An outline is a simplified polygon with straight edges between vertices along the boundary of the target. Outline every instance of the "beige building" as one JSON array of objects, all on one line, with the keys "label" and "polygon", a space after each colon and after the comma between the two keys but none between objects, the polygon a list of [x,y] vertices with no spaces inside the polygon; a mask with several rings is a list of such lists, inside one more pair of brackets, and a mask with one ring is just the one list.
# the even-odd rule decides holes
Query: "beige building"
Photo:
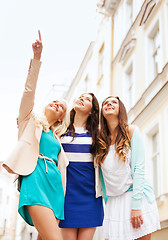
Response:
[{"label": "beige building", "polygon": [[168,142],[168,0],[99,0],[97,3],[98,14],[97,19],[98,23],[97,38],[90,45],[66,96],[69,102],[73,103],[74,98],[83,92],[94,92],[100,101],[110,94],[114,95],[118,95],[125,104],[128,112],[129,122],[139,126],[143,136],[146,148],[146,169],[155,193],[161,222],[161,230],[152,234],[152,240],[168,240],[168,149],[166,145]]},{"label": "beige building", "polygon": [[14,185],[14,176],[8,174],[4,168],[2,168],[2,163],[0,160],[0,240],[33,240],[37,239],[37,232],[35,228],[30,226],[27,224],[25,222],[20,216],[18,212],[19,193],[17,189],[16,182]]},{"label": "beige building", "polygon": [[17,215],[16,211],[17,205],[17,192],[15,188],[14,189],[13,178],[6,173],[5,169],[2,169],[2,165],[1,167],[2,162],[0,162],[0,240],[15,240],[16,230],[16,223]]}]

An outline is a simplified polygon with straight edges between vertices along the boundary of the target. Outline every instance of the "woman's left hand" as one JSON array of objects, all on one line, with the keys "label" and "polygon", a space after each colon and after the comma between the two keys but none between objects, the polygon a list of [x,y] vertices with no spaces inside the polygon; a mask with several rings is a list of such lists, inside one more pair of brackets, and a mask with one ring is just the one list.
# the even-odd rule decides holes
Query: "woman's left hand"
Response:
[{"label": "woman's left hand", "polygon": [[131,210],[131,221],[133,228],[137,228],[141,227],[141,226],[143,223],[143,219],[141,210]]}]

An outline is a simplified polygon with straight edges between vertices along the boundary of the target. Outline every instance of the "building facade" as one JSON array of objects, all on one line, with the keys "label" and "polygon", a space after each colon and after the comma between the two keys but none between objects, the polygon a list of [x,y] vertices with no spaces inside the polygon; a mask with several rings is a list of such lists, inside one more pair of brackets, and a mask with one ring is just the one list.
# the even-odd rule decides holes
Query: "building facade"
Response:
[{"label": "building facade", "polygon": [[6,172],[1,166],[2,163],[0,161],[0,240],[15,240],[16,228],[16,223],[17,215],[16,211],[17,205],[17,192],[13,184],[13,178],[6,173]]},{"label": "building facade", "polygon": [[81,93],[86,92],[94,92],[98,98],[100,102],[108,95],[119,96],[126,106],[129,118],[129,123],[139,126],[143,136],[146,148],[146,170],[154,190],[159,211],[161,226],[162,229],[152,234],[152,240],[158,239],[167,240],[168,232],[168,151],[166,144],[168,141],[168,0],[162,0],[101,0],[97,1],[98,19],[97,39],[90,45],[76,76],[74,79],[66,96],[68,100],[72,103],[75,97]]},{"label": "building facade", "polygon": [[[146,167],[148,176],[152,184],[154,190],[159,211],[161,226],[162,229],[152,234],[152,240],[167,240],[168,232],[168,151],[166,144],[168,141],[168,0],[97,0],[97,20],[98,26],[97,33],[97,37],[94,42],[91,42],[76,75],[69,88],[64,95],[71,107],[72,107],[74,99],[84,92],[94,92],[100,102],[107,96],[111,95],[118,96],[125,104],[128,112],[129,122],[138,126],[141,130],[146,148]],[[37,233],[35,229],[30,227],[24,223],[17,213],[18,196],[10,177],[0,168],[0,217],[0,240],[14,239],[18,240],[36,239]],[[101,227],[94,236],[94,240],[102,240]]]},{"label": "building facade", "polygon": [[37,232],[35,228],[30,226],[23,221],[23,220],[18,213],[18,209],[19,193],[17,189],[17,185],[14,181],[14,177],[12,175],[8,174],[4,168],[2,168],[2,162],[0,162],[0,240],[33,240],[37,239]]}]

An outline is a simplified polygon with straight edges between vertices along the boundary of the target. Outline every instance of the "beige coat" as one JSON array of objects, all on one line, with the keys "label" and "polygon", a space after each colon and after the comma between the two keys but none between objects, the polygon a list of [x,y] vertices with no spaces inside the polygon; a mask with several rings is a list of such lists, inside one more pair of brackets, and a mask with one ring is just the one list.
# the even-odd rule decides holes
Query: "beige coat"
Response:
[{"label": "beige coat", "polygon": [[[13,151],[4,163],[3,162],[3,167],[10,173],[21,175],[28,175],[32,173],[35,169],[37,163],[39,152],[39,145],[42,132],[42,125],[36,126],[35,122],[35,118],[32,111],[33,110],[35,93],[36,85],[41,64],[41,62],[37,60],[32,59],[31,61],[23,95],[19,111],[18,124],[18,142],[16,146]],[[61,174],[64,191],[65,193],[66,185],[66,167],[68,166],[69,162],[61,146],[61,150],[58,156],[58,169],[60,170]]]}]

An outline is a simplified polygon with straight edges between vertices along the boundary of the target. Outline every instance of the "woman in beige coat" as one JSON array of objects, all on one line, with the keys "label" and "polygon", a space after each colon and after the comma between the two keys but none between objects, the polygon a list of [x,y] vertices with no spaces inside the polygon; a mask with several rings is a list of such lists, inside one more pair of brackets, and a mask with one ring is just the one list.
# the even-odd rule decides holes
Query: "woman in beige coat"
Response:
[{"label": "woman in beige coat", "polygon": [[31,61],[30,66],[20,107],[18,119],[18,138],[19,140],[14,150],[9,157],[3,164],[8,172],[19,175],[20,187],[20,194],[18,211],[25,221],[29,224],[35,226],[38,232],[38,240],[51,240],[62,239],[58,226],[60,219],[64,219],[64,194],[66,187],[66,168],[68,164],[68,161],[57,138],[64,132],[69,124],[69,114],[67,111],[67,106],[65,102],[56,100],[51,102],[45,107],[43,119],[37,119],[33,113],[34,100],[36,85],[41,64],[40,60],[42,51],[42,44],[40,30],[39,32],[39,40],[32,44],[34,55],[34,57]]}]

